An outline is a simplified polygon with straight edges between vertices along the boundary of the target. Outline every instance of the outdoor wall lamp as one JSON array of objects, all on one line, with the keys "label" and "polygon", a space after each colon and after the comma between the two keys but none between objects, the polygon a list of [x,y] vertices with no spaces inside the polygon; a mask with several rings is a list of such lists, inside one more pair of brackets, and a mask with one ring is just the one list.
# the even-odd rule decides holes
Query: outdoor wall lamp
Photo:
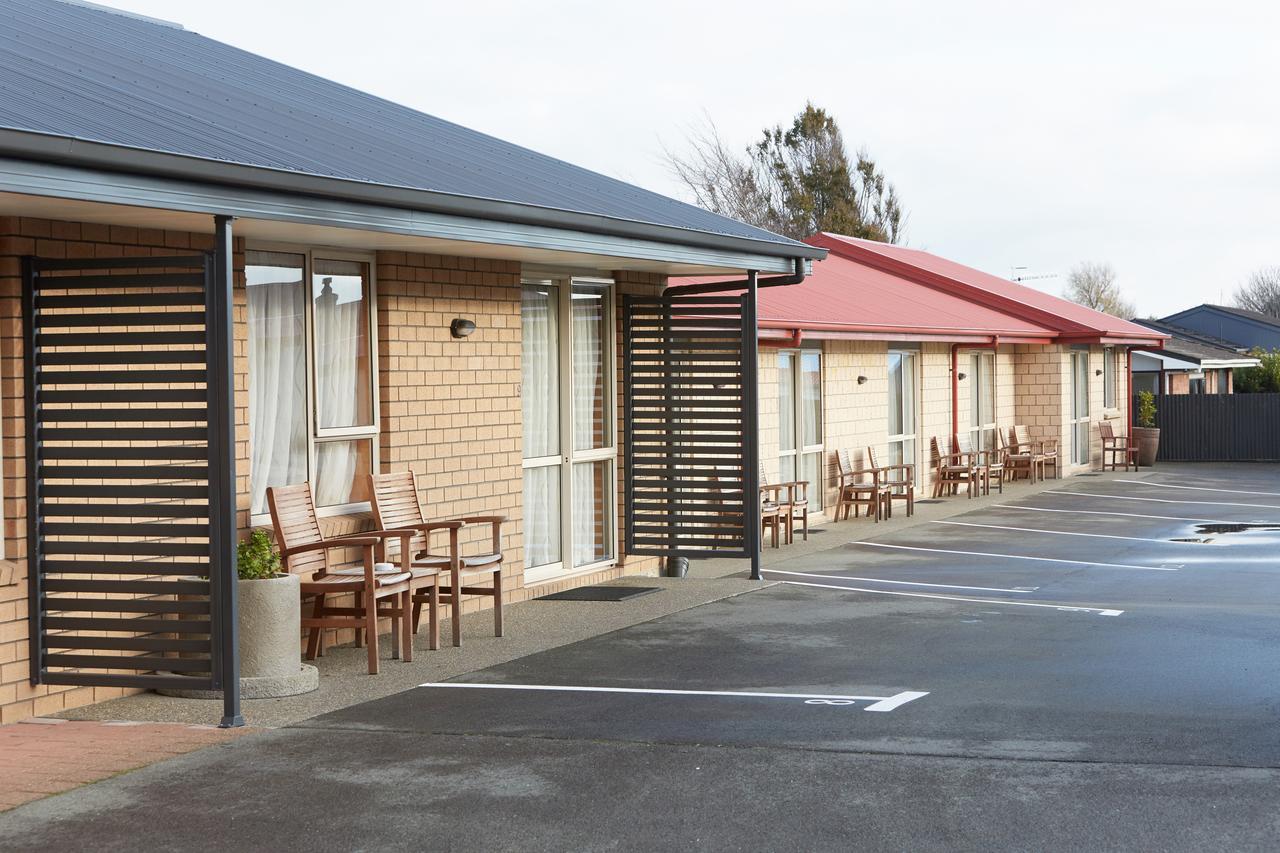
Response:
[{"label": "outdoor wall lamp", "polygon": [[462,318],[456,318],[451,322],[450,331],[453,338],[464,338],[471,335],[476,329],[476,325],[474,321]]},{"label": "outdoor wall lamp", "polygon": [[1103,370],[1101,369],[1095,369],[1095,376],[1099,376],[1103,375]]},{"label": "outdoor wall lamp", "polygon": [[966,379],[966,374],[962,372],[957,374],[957,380],[962,381]]},{"label": "outdoor wall lamp", "polygon": [[865,384],[868,380],[868,377],[864,375],[859,375],[856,380],[859,385]]}]

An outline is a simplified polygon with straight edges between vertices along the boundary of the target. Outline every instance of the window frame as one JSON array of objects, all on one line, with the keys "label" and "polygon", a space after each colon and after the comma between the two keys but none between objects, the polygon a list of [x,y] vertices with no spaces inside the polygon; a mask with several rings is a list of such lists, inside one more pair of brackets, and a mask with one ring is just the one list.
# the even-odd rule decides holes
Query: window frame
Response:
[{"label": "window frame", "polygon": [[[287,243],[248,241],[245,246],[246,327],[247,323],[247,273],[250,252],[273,252],[299,255],[305,260],[303,269],[305,350],[305,403],[307,438],[307,481],[312,482],[317,470],[318,447],[321,443],[368,439],[371,445],[370,474],[380,471],[380,440],[381,436],[379,346],[378,334],[376,253],[334,247],[310,246]],[[318,257],[324,260],[351,261],[365,264],[368,271],[367,319],[370,374],[369,381],[372,423],[368,426],[319,428],[316,410],[316,376],[313,282],[314,261]],[[315,507],[318,517],[329,517],[373,511],[369,501]],[[250,507],[250,526],[262,526],[271,524],[269,512],[254,513]],[[246,347],[246,381],[252,366],[248,361]]]},{"label": "window frame", "polygon": [[1118,409],[1116,396],[1117,390],[1117,363],[1115,347],[1105,346],[1103,350],[1103,409],[1114,410]]},{"label": "window frame", "polygon": [[[995,450],[998,442],[997,434],[999,430],[998,423],[999,392],[997,383],[998,371],[998,362],[996,350],[988,347],[968,350],[969,358],[970,403],[969,424],[967,431],[970,435],[974,449]],[[988,386],[991,409],[992,422],[981,422],[981,405],[983,401],[983,384]]]},{"label": "window frame", "polygon": [[[786,414],[782,411],[780,391],[783,381],[789,382],[791,390],[791,419],[795,447],[788,449],[781,448],[781,434],[779,434],[778,458],[780,471],[785,458],[793,458],[794,475],[790,480],[801,481],[805,479],[804,466],[807,458],[816,456],[819,483],[810,482],[808,492],[809,511],[814,512],[824,512],[826,503],[825,496],[826,469],[825,464],[825,438],[827,433],[825,421],[825,380],[826,358],[821,346],[803,346],[798,348],[784,347],[777,350],[778,362],[785,354],[791,358],[790,375],[784,378],[782,367],[778,366],[779,431]],[[814,354],[818,357],[818,411],[815,425],[819,441],[814,444],[804,444],[804,407],[801,391],[803,369],[802,360],[805,353]],[[789,480],[785,475],[780,475],[782,480]]]}]

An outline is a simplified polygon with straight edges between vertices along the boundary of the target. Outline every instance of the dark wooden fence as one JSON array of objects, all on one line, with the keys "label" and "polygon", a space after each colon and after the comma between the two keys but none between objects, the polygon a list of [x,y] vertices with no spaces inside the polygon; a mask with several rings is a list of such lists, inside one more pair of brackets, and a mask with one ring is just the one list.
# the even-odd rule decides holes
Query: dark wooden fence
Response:
[{"label": "dark wooden fence", "polygon": [[[1161,431],[1158,461],[1280,461],[1280,394],[1264,394],[1194,395],[1165,395],[1156,397],[1157,415],[1156,422]],[[1137,412],[1136,397],[1133,404]]]}]

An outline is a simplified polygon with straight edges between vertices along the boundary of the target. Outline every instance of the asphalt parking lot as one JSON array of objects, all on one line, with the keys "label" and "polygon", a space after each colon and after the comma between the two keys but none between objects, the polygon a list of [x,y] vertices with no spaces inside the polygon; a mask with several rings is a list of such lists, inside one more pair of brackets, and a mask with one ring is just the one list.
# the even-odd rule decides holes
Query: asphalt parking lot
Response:
[{"label": "asphalt parking lot", "polygon": [[[771,586],[434,685],[420,688],[156,766],[17,810],[0,820],[0,847],[66,850],[93,836],[99,849],[244,848],[648,849],[678,845],[703,849],[1276,849],[1280,836],[1280,469],[1264,466],[1184,467],[1118,479],[1070,478],[1057,489],[1020,498],[1012,487],[1002,503],[799,558],[765,572]],[[339,845],[330,836],[335,820],[346,822]]]}]

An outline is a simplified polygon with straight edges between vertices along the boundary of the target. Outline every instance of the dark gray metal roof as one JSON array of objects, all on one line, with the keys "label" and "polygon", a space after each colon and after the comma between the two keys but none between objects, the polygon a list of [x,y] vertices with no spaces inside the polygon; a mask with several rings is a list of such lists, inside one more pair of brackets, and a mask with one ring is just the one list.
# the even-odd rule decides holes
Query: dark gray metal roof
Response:
[{"label": "dark gray metal roof", "polygon": [[[311,176],[578,214],[757,243],[764,254],[812,258],[826,255],[814,248],[284,65],[166,23],[62,0],[0,0],[0,127],[69,139],[168,155]],[[679,243],[679,232],[667,236]]]},{"label": "dark gray metal roof", "polygon": [[1193,361],[1216,360],[1234,360],[1250,357],[1228,342],[1161,320],[1135,319],[1132,322],[1170,335],[1170,339],[1165,342],[1162,351],[1168,354],[1186,357]]}]

